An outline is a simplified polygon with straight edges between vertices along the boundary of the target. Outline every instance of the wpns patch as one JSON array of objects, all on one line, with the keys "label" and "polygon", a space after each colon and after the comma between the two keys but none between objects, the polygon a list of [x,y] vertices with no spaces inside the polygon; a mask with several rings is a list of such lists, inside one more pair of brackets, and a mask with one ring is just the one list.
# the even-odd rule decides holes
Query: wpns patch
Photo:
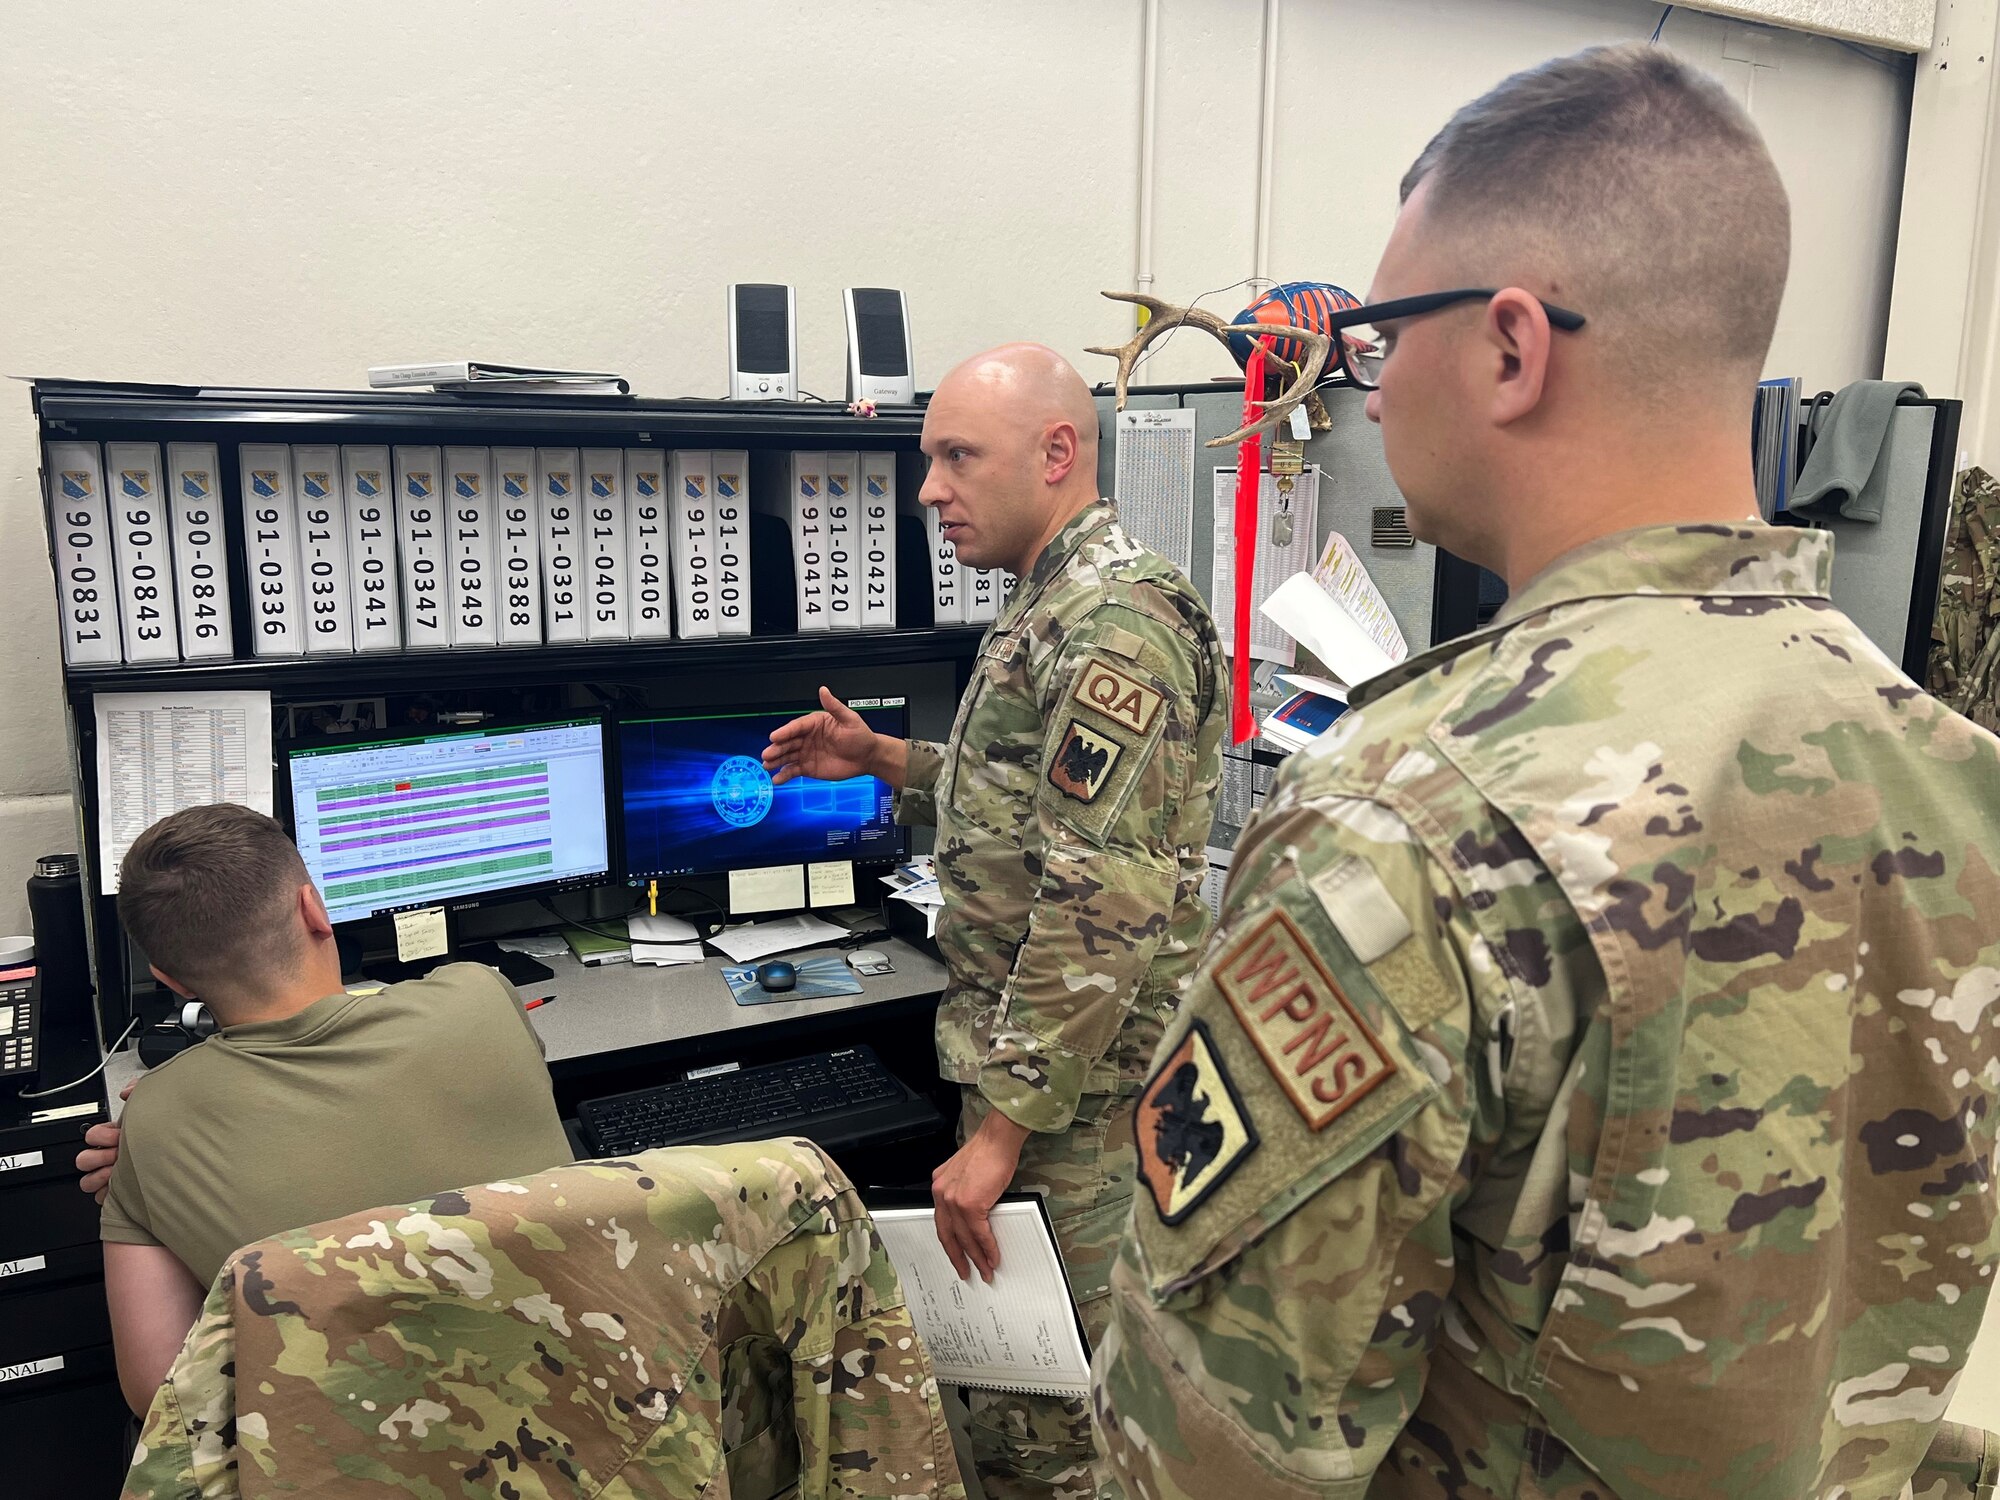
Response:
[{"label": "wpns patch", "polygon": [[1311,1130],[1321,1131],[1399,1069],[1284,910],[1272,910],[1230,945],[1213,968],[1212,979],[1259,1050],[1265,1064]]},{"label": "wpns patch", "polygon": [[1116,742],[1071,719],[1066,733],[1050,762],[1047,774],[1049,783],[1064,794],[1084,803],[1092,802],[1108,781],[1124,747]]},{"label": "wpns patch", "polygon": [[1135,1125],[1139,1170],[1162,1222],[1172,1227],[1187,1218],[1259,1147],[1259,1136],[1204,1023],[1196,1020],[1179,1045],[1166,1057],[1138,1100]]}]

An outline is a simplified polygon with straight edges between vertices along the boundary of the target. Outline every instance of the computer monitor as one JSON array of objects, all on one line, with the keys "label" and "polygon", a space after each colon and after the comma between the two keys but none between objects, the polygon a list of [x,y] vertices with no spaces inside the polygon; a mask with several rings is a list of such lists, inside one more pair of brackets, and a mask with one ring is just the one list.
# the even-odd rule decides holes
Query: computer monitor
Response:
[{"label": "computer monitor", "polygon": [[[907,853],[907,831],[893,821],[891,788],[872,776],[831,783],[802,777],[775,787],[760,758],[774,730],[798,715],[796,709],[621,719],[618,728],[624,860],[628,883],[765,866],[841,860],[892,863]],[[905,699],[853,699],[850,704],[876,732],[906,738],[909,724]]]},{"label": "computer monitor", "polygon": [[320,741],[288,747],[286,757],[294,833],[304,861],[336,924],[435,904],[464,909],[488,898],[593,886],[610,880],[604,718],[596,713],[526,723]]}]

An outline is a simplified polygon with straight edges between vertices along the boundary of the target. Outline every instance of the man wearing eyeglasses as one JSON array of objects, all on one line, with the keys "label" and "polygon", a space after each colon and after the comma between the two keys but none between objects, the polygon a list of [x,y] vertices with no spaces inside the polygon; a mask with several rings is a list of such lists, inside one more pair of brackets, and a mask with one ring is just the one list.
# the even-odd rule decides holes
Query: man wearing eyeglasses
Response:
[{"label": "man wearing eyeglasses", "polygon": [[1292,762],[1236,852],[1225,912],[1137,1102],[1138,1201],[1120,1253],[1094,1397],[1107,1470],[1133,1495],[1505,1497],[1821,1496],[1973,1493],[1983,1436],[1940,1425],[1984,1308],[1995,1257],[1992,1157],[2000,991],[2000,743],[1923,694],[1829,603],[1829,538],[1758,521],[1750,457],[1752,394],[1775,328],[1790,248],[1786,194],[1756,128],[1718,85],[1656,48],[1597,49],[1516,75],[1458,114],[1409,171],[1401,214],[1341,359],[1368,396],[1415,533],[1503,575],[1512,600],[1491,626],[1405,662],[1355,694],[1355,710]]}]

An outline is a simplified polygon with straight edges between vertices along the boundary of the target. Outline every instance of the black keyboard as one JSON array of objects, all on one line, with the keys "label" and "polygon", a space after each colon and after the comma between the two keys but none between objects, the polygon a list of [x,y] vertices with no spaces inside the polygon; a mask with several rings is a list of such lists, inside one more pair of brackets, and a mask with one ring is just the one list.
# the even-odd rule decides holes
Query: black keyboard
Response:
[{"label": "black keyboard", "polygon": [[619,1156],[671,1145],[712,1144],[801,1135],[828,1149],[908,1138],[936,1128],[943,1122],[934,1107],[895,1078],[866,1045],[771,1064],[703,1075],[581,1104],[578,1114],[585,1142],[596,1155]]}]

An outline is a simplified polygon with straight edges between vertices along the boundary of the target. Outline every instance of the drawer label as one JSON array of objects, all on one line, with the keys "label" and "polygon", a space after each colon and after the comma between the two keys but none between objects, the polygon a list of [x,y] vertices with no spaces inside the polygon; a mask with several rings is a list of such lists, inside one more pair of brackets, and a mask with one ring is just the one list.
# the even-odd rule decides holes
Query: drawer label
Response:
[{"label": "drawer label", "polygon": [[10,1261],[0,1261],[0,1279],[44,1270],[47,1266],[46,1256],[38,1255]]},{"label": "drawer label", "polygon": [[0,1366],[0,1383],[26,1378],[63,1369],[65,1364],[65,1356],[55,1356],[44,1359],[11,1365]]},{"label": "drawer label", "polygon": [[0,1156],[0,1172],[20,1170],[42,1166],[44,1162],[44,1153],[38,1150],[15,1154]]}]

